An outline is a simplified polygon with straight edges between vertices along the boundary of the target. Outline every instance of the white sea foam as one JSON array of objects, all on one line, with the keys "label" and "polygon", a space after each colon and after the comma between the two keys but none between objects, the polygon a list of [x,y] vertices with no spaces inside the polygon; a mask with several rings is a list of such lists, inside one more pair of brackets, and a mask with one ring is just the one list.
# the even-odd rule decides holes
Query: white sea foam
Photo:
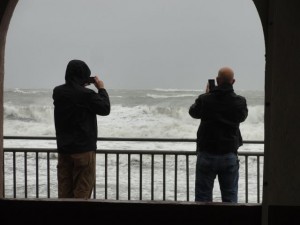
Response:
[{"label": "white sea foam", "polygon": [[197,97],[197,95],[193,94],[187,94],[171,95],[163,95],[151,94],[147,94],[148,97],[155,98],[159,98],[157,99],[162,98],[175,98],[190,97]]},{"label": "white sea foam", "polygon": [[[178,90],[155,90],[149,93],[149,90],[130,91],[124,90],[108,90],[111,95],[111,114],[108,116],[97,116],[100,137],[122,137],[145,138],[196,138],[196,134],[200,121],[189,116],[188,111],[189,106],[193,103],[199,93],[193,91],[182,93],[178,93]],[[55,136],[54,126],[53,103],[51,96],[52,92],[28,90],[26,96],[21,89],[20,91],[6,92],[4,106],[4,135],[8,136],[12,135],[29,136]],[[249,100],[249,115],[245,122],[241,124],[241,130],[244,140],[264,140],[264,117],[263,96],[250,92],[251,96],[246,96]],[[161,148],[156,143],[150,147]],[[101,145],[109,147],[106,142]],[[163,146],[164,149],[169,146]]]},{"label": "white sea foam", "polygon": [[195,90],[191,89],[167,89],[156,88],[152,89],[152,90],[160,92],[203,92],[203,91],[202,89],[198,90],[200,89],[193,89]]}]

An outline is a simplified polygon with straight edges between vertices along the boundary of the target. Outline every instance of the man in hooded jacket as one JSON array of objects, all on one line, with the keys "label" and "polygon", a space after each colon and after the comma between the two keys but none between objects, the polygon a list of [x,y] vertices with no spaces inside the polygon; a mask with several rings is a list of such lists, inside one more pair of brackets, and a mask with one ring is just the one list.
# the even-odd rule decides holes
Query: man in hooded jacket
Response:
[{"label": "man in hooded jacket", "polygon": [[58,156],[57,172],[58,184],[58,198],[90,198],[95,182],[96,155],[98,131],[97,124],[97,115],[105,116],[110,114],[110,102],[108,94],[104,86],[104,82],[95,75],[93,83],[98,92],[85,87],[90,84],[89,81],[91,72],[86,63],[80,60],[71,60],[67,66],[65,76],[65,83],[54,88],[53,92],[54,108],[54,116]]}]

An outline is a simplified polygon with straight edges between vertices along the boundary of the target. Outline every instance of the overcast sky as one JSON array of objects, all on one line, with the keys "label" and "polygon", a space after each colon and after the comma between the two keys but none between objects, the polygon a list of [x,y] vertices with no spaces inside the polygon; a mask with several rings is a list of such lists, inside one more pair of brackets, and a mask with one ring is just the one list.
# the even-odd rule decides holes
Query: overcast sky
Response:
[{"label": "overcast sky", "polygon": [[176,89],[203,89],[208,78],[215,78],[219,68],[223,66],[231,66],[235,72],[236,80],[235,89],[258,90],[264,90],[265,50],[263,34],[260,20],[253,1],[249,0],[55,0],[20,0],[12,18],[7,38],[5,65],[5,88],[44,88],[51,89],[55,86],[64,83],[64,76],[67,63],[72,59],[80,59],[85,61],[89,66],[93,74],[98,74],[100,78],[104,80],[106,88],[147,89],[157,88]]}]

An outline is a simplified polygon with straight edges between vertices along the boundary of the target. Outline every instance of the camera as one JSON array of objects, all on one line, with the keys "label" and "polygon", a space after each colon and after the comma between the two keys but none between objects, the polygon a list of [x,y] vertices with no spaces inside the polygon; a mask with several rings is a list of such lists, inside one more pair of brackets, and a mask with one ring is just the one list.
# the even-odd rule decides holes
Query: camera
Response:
[{"label": "camera", "polygon": [[209,91],[212,91],[215,87],[215,80],[213,79],[209,79],[208,81],[209,87]]},{"label": "camera", "polygon": [[91,84],[91,83],[95,83],[95,77],[89,77],[88,79],[88,83]]}]

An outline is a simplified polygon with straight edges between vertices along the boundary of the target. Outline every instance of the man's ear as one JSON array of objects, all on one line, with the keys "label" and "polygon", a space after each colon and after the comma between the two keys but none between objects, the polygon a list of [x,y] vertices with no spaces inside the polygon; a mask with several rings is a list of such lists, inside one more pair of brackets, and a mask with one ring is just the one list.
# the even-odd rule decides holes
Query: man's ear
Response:
[{"label": "man's ear", "polygon": [[235,79],[233,79],[232,82],[233,85],[235,83]]}]

